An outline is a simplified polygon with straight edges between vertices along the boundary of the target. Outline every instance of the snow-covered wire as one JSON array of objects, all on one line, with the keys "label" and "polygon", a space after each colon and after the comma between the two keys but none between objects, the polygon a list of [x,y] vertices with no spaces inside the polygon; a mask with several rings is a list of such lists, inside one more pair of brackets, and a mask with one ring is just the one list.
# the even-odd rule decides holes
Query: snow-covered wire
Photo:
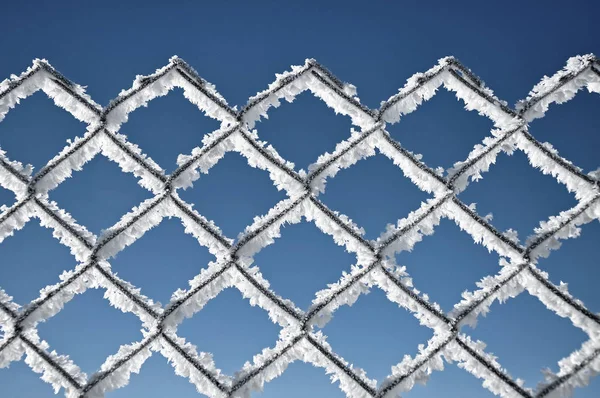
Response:
[{"label": "snow-covered wire", "polygon": [[[0,243],[35,217],[63,244],[70,248],[79,265],[61,275],[59,283],[42,289],[40,297],[22,308],[0,289],[0,368],[22,358],[58,391],[62,387],[68,397],[102,397],[105,392],[123,387],[153,353],[158,351],[172,363],[177,374],[188,378],[201,393],[213,397],[245,397],[285,371],[288,364],[298,359],[325,369],[349,397],[392,397],[411,389],[415,382],[425,382],[431,372],[455,360],[493,392],[502,396],[537,397],[566,394],[588,382],[600,369],[600,318],[535,266],[539,257],[546,257],[560,246],[560,240],[579,236],[579,226],[600,217],[600,183],[528,133],[528,122],[543,116],[550,104],[568,101],[583,87],[600,94],[599,62],[593,55],[570,58],[565,68],[536,85],[528,97],[513,110],[457,59],[448,56],[427,72],[415,74],[399,92],[373,110],[360,103],[354,86],[344,83],[312,58],[282,75],[264,91],[251,98],[241,110],[229,106],[223,97],[189,65],[176,56],[154,74],[136,77],[132,87],[123,91],[105,109],[91,100],[82,87],[68,80],[44,60],[36,60],[27,71],[0,83],[0,119],[23,99],[40,89],[79,120],[89,123],[85,135],[74,140],[37,173],[0,151],[0,186],[15,192],[16,204],[0,210]],[[510,377],[482,345],[460,331],[464,323],[473,325],[495,300],[503,301],[527,290],[560,316],[567,317],[591,337],[582,348],[560,362],[560,371],[533,391]],[[496,228],[455,196],[488,169],[502,150],[509,153],[516,149],[525,151],[532,165],[553,176],[575,194],[579,204],[542,224],[524,246]],[[374,285],[384,290],[390,300],[412,312],[424,326],[434,329],[434,336],[415,358],[405,357],[380,384],[336,354],[317,327],[323,327],[341,305],[351,305]],[[477,242],[501,255],[499,274],[484,278],[448,315],[412,286],[409,274],[394,264],[394,254],[411,248],[431,233],[443,217],[451,218]],[[338,244],[357,255],[357,264],[336,283],[317,293],[312,305],[305,311],[273,292],[253,261],[254,255],[279,237],[282,224],[312,221]],[[395,225],[390,225],[377,241],[365,240],[362,229],[346,216],[330,209],[318,199],[328,178],[378,152],[390,158],[413,183],[433,197]],[[67,357],[48,351],[49,345],[38,337],[36,325],[58,313],[75,295],[84,293],[89,288],[102,288],[112,306],[138,316],[144,327],[144,339],[122,347],[90,378]],[[176,334],[178,323],[195,314],[224,289],[235,286],[251,304],[261,306],[282,329],[278,343],[259,354],[233,377],[222,374],[208,353],[198,353],[195,347]],[[108,260],[168,217],[176,217],[216,258],[164,307],[145,296],[136,287],[114,275]],[[180,198],[176,190],[188,188],[230,151],[237,151],[247,158],[249,165],[267,171],[277,188],[289,196],[243,231],[235,241],[224,236],[214,223],[204,218]],[[434,95],[440,86],[455,92],[467,110],[475,110],[493,121],[496,129],[462,161],[455,164],[444,177],[443,171],[432,169],[385,132],[386,123],[395,123]],[[308,89],[336,112],[350,117],[360,131],[353,131],[349,139],[338,144],[334,152],[321,155],[307,170],[297,171],[253,130],[255,123],[283,98],[289,102]],[[208,116],[221,121],[221,128],[203,138],[203,146],[178,157],[178,169],[168,176],[160,166],[117,131],[132,111],[176,87],[183,88],[185,97]],[[99,153],[137,177],[139,184],[156,195],[137,206],[98,238],[48,198],[52,190]]]}]

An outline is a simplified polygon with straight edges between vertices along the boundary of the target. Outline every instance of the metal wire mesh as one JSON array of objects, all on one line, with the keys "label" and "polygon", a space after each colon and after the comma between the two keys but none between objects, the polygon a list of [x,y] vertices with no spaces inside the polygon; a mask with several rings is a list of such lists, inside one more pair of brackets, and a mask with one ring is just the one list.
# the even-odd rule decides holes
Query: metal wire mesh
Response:
[{"label": "metal wire mesh", "polygon": [[[596,175],[586,174],[528,133],[528,123],[544,114],[550,103],[570,100],[582,87],[600,93],[600,63],[594,56],[572,57],[566,67],[534,88],[529,98],[513,109],[495,97],[479,78],[454,58],[444,58],[431,70],[414,75],[400,92],[383,103],[379,110],[368,109],[354,95],[353,86],[343,83],[313,59],[281,76],[265,91],[250,99],[240,111],[230,105],[183,60],[174,56],[168,65],[150,76],[137,76],[134,85],[104,107],[97,104],[80,87],[67,79],[44,60],[36,60],[26,72],[0,83],[0,119],[22,99],[41,89],[59,105],[90,126],[84,136],[73,141],[34,176],[0,150],[0,185],[14,192],[18,201],[0,213],[0,242],[35,217],[72,251],[79,264],[61,276],[61,282],[43,289],[39,298],[22,307],[0,289],[0,369],[21,358],[57,390],[63,387],[68,397],[94,397],[127,385],[131,372],[139,372],[144,361],[158,351],[173,364],[177,374],[188,377],[201,393],[214,397],[245,396],[281,374],[289,363],[298,359],[324,368],[338,379],[343,392],[352,397],[395,397],[451,360],[484,381],[483,385],[498,395],[509,397],[569,396],[574,388],[584,386],[600,369],[600,319],[569,293],[549,282],[547,274],[536,267],[536,259],[559,247],[559,240],[578,236],[578,226],[600,218],[600,184]],[[560,363],[560,373],[552,374],[534,391],[510,377],[502,367],[461,329],[464,324],[471,323],[495,300],[514,297],[526,289],[559,315],[568,318],[589,335],[589,341]],[[422,324],[434,330],[434,336],[416,357],[403,359],[380,385],[337,355],[314,326],[323,326],[338,306],[351,304],[371,286],[380,286],[391,300],[412,311]],[[532,164],[567,186],[576,196],[579,204],[542,224],[525,246],[498,230],[455,196],[492,164],[500,151],[524,150]],[[503,257],[501,270],[447,314],[404,281],[407,273],[397,269],[393,262],[394,253],[411,248],[425,236],[431,234],[442,216],[452,219],[476,240]],[[276,239],[281,224],[299,222],[303,216],[357,255],[357,264],[339,282],[320,292],[307,312],[272,291],[256,266],[251,266],[253,255]],[[325,179],[375,153],[375,149],[392,159],[417,186],[433,198],[383,233],[377,241],[363,239],[359,228],[345,216],[329,209],[317,196],[325,190]],[[177,325],[228,286],[236,286],[251,303],[265,309],[282,328],[279,341],[232,377],[221,374],[209,357],[177,335]],[[179,217],[187,229],[218,258],[190,282],[190,288],[162,307],[143,295],[134,286],[113,274],[108,260],[166,217]],[[142,341],[122,347],[88,378],[69,358],[49,351],[49,345],[38,337],[36,325],[58,313],[69,300],[91,288],[103,288],[114,307],[138,315],[146,330]],[[394,123],[433,95],[441,85],[454,92],[472,109],[493,120],[497,129],[445,176],[427,166],[385,132],[386,123]],[[252,166],[268,171],[275,184],[290,196],[254,222],[235,241],[224,236],[218,228],[178,197],[177,191],[188,186],[229,151],[241,152]],[[337,112],[350,116],[359,129],[331,153],[325,153],[305,172],[297,172],[252,130],[256,121],[283,98],[289,100],[309,89]],[[204,137],[203,146],[178,159],[178,168],[170,175],[117,132],[129,113],[156,97],[167,94],[174,86],[183,88],[186,97],[208,115],[221,121],[221,128]],[[118,163],[124,171],[132,173],[156,196],[140,204],[99,237],[89,232],[49,198],[48,193],[99,153]]]}]

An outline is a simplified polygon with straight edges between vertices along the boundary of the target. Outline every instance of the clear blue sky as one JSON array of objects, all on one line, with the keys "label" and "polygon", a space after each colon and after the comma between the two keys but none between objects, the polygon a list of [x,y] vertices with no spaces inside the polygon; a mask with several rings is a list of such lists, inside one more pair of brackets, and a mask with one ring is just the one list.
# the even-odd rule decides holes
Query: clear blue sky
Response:
[{"label": "clear blue sky", "polygon": [[[362,102],[373,109],[398,90],[413,73],[431,68],[442,56],[455,55],[511,105],[524,97],[541,76],[553,74],[573,54],[600,53],[597,24],[600,3],[594,1],[546,2],[366,2],[207,2],[118,2],[110,0],[56,5],[10,2],[2,6],[0,79],[27,69],[33,58],[46,58],[71,80],[86,86],[93,99],[103,105],[130,85],[136,74],[147,74],[166,64],[170,56],[178,54],[214,85],[231,105],[244,105],[248,97],[266,88],[275,75],[314,57],[342,79],[356,85]],[[465,329],[472,337],[484,340],[510,373],[533,388],[542,378],[541,367],[558,368],[555,362],[579,347],[587,335],[545,308],[537,299],[525,293],[503,305],[496,304],[475,330]],[[406,311],[387,300],[377,288],[350,307],[342,307],[323,331],[335,351],[380,382],[406,354],[412,355],[433,334]],[[493,223],[499,230],[516,229],[523,242],[539,221],[575,205],[575,198],[561,185],[528,165],[525,155],[519,152],[510,157],[502,154],[490,172],[459,196],[467,203],[476,202],[479,214],[494,213]],[[349,216],[366,230],[366,238],[376,238],[385,227],[418,207],[428,196],[410,183],[390,160],[379,155],[342,172],[328,183],[323,203]],[[317,291],[336,280],[355,260],[313,225],[305,223],[284,228],[281,238],[254,258],[275,291],[306,309]],[[477,245],[450,220],[443,220],[435,234],[417,245],[413,252],[398,254],[398,260],[414,278],[415,285],[448,310],[475,281],[499,270],[498,256]],[[139,319],[110,307],[100,291],[91,290],[71,301],[62,312],[39,327],[40,336],[61,354],[67,354],[90,375],[121,345],[141,339]],[[213,352],[217,366],[230,375],[264,347],[274,345],[279,329],[259,307],[250,307],[237,290],[229,288],[179,328],[179,333],[203,351]],[[214,258],[174,220],[166,220],[112,260],[113,269],[151,297],[163,303]],[[263,171],[249,167],[239,154],[231,153],[181,196],[232,238],[283,198]],[[492,122],[464,109],[450,93],[444,91],[388,131],[408,149],[421,154],[428,165],[447,167],[466,157],[472,147],[489,134]],[[118,166],[100,155],[49,195],[95,234],[115,223],[129,209],[150,196],[131,175],[121,173]],[[350,119],[335,114],[307,92],[295,102],[270,111],[270,119],[257,124],[259,137],[272,143],[283,157],[304,168],[349,135]],[[204,116],[177,91],[133,113],[120,130],[169,172],[175,169],[177,154],[190,152],[218,123]],[[41,287],[58,282],[58,274],[77,265],[68,250],[51,237],[51,232],[33,222],[0,245],[0,285],[22,305],[37,297]],[[84,133],[86,126],[55,106],[40,91],[12,111],[0,125],[0,146],[11,158],[41,167],[65,145],[65,140]],[[600,97],[581,92],[571,103],[552,107],[546,118],[532,122],[530,132],[541,141],[550,141],[561,154],[588,172],[599,167]],[[555,283],[568,281],[571,292],[595,312],[600,311],[598,248],[600,222],[584,226],[581,238],[565,242],[561,249],[539,263]],[[107,397],[197,397],[193,384],[177,376],[164,358],[156,353],[126,387]],[[343,393],[329,381],[323,370],[297,362],[256,397],[343,397]],[[474,377],[453,365],[433,375],[427,387],[418,386],[405,396],[413,398],[446,396],[468,398],[493,396]],[[0,371],[2,398],[52,397],[52,389],[21,362]],[[598,397],[600,382],[596,379],[588,389],[575,392],[578,398]],[[11,205],[15,197],[0,187],[0,204]]]}]

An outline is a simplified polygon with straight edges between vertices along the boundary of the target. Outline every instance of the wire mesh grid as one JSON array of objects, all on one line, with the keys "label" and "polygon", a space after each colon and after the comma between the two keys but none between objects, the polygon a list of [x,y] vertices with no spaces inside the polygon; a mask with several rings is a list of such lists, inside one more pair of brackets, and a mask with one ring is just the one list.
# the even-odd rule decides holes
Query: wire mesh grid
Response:
[{"label": "wire mesh grid", "polygon": [[[579,226],[600,218],[600,172],[586,174],[528,133],[528,123],[544,115],[550,104],[569,101],[583,88],[600,94],[600,61],[592,55],[571,57],[565,68],[542,80],[514,110],[497,98],[474,73],[452,57],[443,58],[430,70],[415,75],[376,111],[359,103],[354,86],[342,82],[313,59],[279,76],[266,90],[251,98],[242,110],[229,106],[223,97],[189,65],[177,57],[151,75],[137,77],[131,89],[125,90],[105,108],[95,103],[80,87],[67,79],[44,60],[36,60],[27,71],[0,83],[0,121],[19,101],[41,89],[61,107],[89,126],[84,136],[74,140],[35,174],[0,150],[0,185],[16,193],[16,203],[0,210],[0,242],[36,217],[73,254],[79,265],[61,275],[59,283],[42,289],[39,298],[21,307],[0,289],[0,369],[22,359],[58,392],[62,387],[67,397],[97,397],[128,384],[131,373],[138,373],[145,360],[158,351],[168,359],[177,374],[188,378],[200,393],[213,397],[245,397],[284,372],[289,363],[300,360],[325,369],[349,397],[396,397],[453,361],[482,381],[484,387],[503,397],[570,396],[575,388],[585,386],[600,370],[600,319],[564,288],[549,281],[547,273],[537,268],[535,262],[560,246],[560,240],[579,236]],[[581,348],[559,362],[559,373],[547,372],[545,380],[534,391],[511,377],[485,349],[461,330],[464,324],[472,324],[495,301],[515,297],[525,290],[540,299],[549,309],[570,320],[590,336]],[[352,304],[373,286],[381,288],[392,301],[412,312],[434,335],[415,357],[406,356],[380,384],[336,354],[320,330],[339,306]],[[456,196],[489,169],[500,152],[525,151],[531,164],[557,179],[576,195],[578,205],[541,223],[525,246],[497,229]],[[447,314],[408,282],[409,274],[394,264],[394,254],[409,249],[432,232],[443,217],[450,218],[476,241],[500,256],[500,271],[485,279]],[[253,261],[253,256],[276,239],[283,223],[300,223],[303,217],[357,256],[356,265],[337,282],[318,292],[312,305],[305,311],[273,292]],[[360,227],[319,200],[327,179],[377,151],[393,160],[404,174],[432,198],[373,240],[364,239]],[[113,273],[108,260],[167,217],[178,217],[189,232],[217,258],[190,282],[189,290],[176,292],[166,306],[159,305]],[[117,309],[137,315],[143,324],[144,340],[123,346],[89,377],[66,356],[57,354],[38,336],[36,325],[57,314],[75,295],[83,293],[89,288],[105,289],[105,296]],[[199,311],[225,288],[235,286],[251,304],[263,308],[281,328],[279,340],[256,356],[233,376],[223,375],[207,353],[203,353],[177,335],[178,324]],[[442,85],[466,103],[465,107],[491,119],[496,129],[446,174],[432,169],[390,137],[385,128],[432,97]],[[267,171],[274,184],[289,196],[251,224],[235,240],[225,237],[216,225],[202,216],[178,196],[177,190],[187,188],[231,150],[242,154],[251,166]],[[253,125],[273,106],[279,106],[281,98],[290,101],[308,89],[336,112],[350,117],[357,130],[304,171],[297,171],[270,146],[260,140]],[[140,185],[156,195],[140,204],[99,237],[88,231],[48,197],[50,191],[100,153],[137,177]],[[130,112],[176,87],[183,88],[184,96],[208,116],[221,122],[221,128],[203,137],[203,145],[178,158],[178,168],[170,175],[118,132]]]}]

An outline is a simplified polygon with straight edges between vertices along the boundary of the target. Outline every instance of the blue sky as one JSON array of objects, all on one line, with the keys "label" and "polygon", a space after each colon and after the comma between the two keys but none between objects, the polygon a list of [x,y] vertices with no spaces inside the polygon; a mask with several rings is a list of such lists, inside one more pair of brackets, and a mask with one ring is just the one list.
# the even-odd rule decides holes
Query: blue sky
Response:
[{"label": "blue sky", "polygon": [[[170,56],[178,54],[213,84],[231,105],[243,106],[248,97],[266,88],[275,75],[314,57],[342,79],[356,85],[362,102],[372,108],[395,93],[413,73],[431,68],[442,56],[455,55],[511,105],[524,97],[541,76],[555,73],[571,55],[600,52],[596,22],[600,4],[590,1],[574,1],[567,7],[561,2],[426,2],[298,2],[284,5],[280,2],[174,2],[168,6],[157,2],[126,2],[4,4],[0,79],[27,69],[33,58],[45,58],[70,79],[85,86],[94,100],[103,105],[130,85],[136,74],[147,74],[166,64]],[[547,309],[535,298],[525,293],[503,305],[496,303],[475,330],[465,329],[472,337],[484,340],[506,369],[532,388],[541,380],[541,367],[557,369],[556,361],[578,348],[587,335]],[[335,351],[380,381],[405,354],[414,355],[433,333],[404,310],[386,299],[383,292],[375,289],[351,307],[341,307],[323,331]],[[522,242],[543,219],[576,205],[575,197],[552,178],[529,166],[525,154],[518,152],[511,156],[501,154],[491,171],[459,196],[466,203],[476,202],[479,214],[494,213],[493,223],[499,230],[516,229]],[[364,228],[368,239],[375,239],[388,224],[416,209],[429,196],[414,186],[388,158],[378,154],[330,179],[323,203],[347,215]],[[317,291],[336,281],[355,259],[310,223],[284,227],[281,238],[254,257],[275,291],[306,309]],[[474,282],[499,270],[497,255],[476,244],[450,220],[443,220],[434,234],[397,259],[413,277],[415,285],[448,311],[464,291],[475,289]],[[40,336],[61,354],[67,354],[90,375],[121,345],[141,339],[139,319],[110,307],[100,291],[91,290],[71,301],[62,312],[39,327]],[[229,288],[179,327],[179,333],[203,351],[213,352],[217,366],[231,375],[263,348],[275,344],[279,329],[259,307],[250,307],[237,290]],[[165,304],[174,290],[181,288],[213,258],[174,218],[163,222],[111,262],[114,270],[155,299]],[[181,196],[232,238],[286,195],[273,186],[266,172],[251,168],[239,154],[230,153]],[[466,158],[471,148],[489,134],[492,122],[464,109],[452,94],[445,91],[389,129],[391,135],[433,167],[446,167]],[[95,234],[115,223],[129,209],[152,195],[116,166],[100,155],[49,195]],[[303,169],[350,134],[350,119],[335,114],[307,92],[294,102],[270,111],[269,119],[256,125],[260,138],[273,144],[282,156]],[[175,169],[177,154],[188,153],[219,123],[205,117],[177,91],[134,112],[120,130],[169,172]],[[38,296],[40,288],[57,282],[59,273],[77,265],[72,255],[51,236],[51,232],[32,222],[0,245],[0,285],[22,305]],[[0,123],[0,146],[11,158],[34,165],[37,170],[65,146],[65,140],[83,134],[86,126],[55,106],[40,92],[23,102]],[[530,132],[541,141],[549,141],[568,159],[588,172],[599,167],[597,149],[600,145],[600,97],[583,92],[569,103],[552,107],[545,118],[531,123]],[[600,222],[584,225],[582,235],[539,263],[555,283],[562,281],[594,312],[600,311],[600,295],[595,287],[600,276],[596,246],[600,238]],[[156,353],[126,387],[107,397],[198,397],[192,384],[176,375],[163,357]],[[321,370],[298,362],[255,397],[343,397],[342,393]],[[471,375],[453,365],[434,374],[426,387],[416,386],[406,397],[492,397]],[[52,397],[52,389],[20,361],[0,371],[3,398]],[[600,391],[600,381],[595,380],[588,389],[575,392],[578,398],[596,397]],[[14,195],[0,187],[0,204],[13,204]]]}]

